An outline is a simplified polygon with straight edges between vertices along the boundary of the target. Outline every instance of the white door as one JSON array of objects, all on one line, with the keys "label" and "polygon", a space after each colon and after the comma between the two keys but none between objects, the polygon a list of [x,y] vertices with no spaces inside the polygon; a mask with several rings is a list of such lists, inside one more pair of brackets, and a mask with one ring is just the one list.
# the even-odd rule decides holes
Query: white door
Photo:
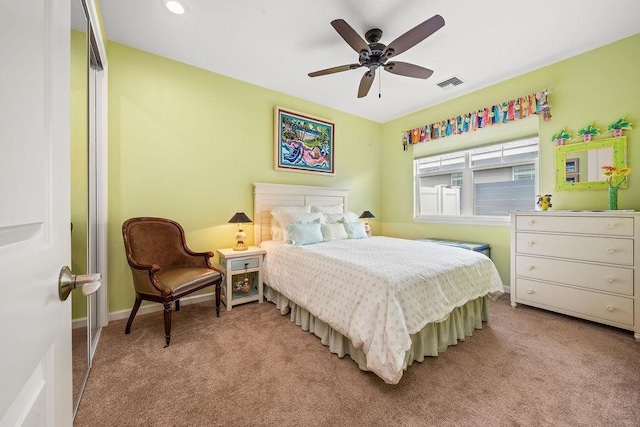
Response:
[{"label": "white door", "polygon": [[71,324],[70,301],[61,302],[58,296],[58,278],[61,267],[70,263],[70,152],[69,133],[70,59],[69,55],[70,19],[69,0],[0,0],[0,296],[0,426],[29,425],[72,426],[71,355]]}]

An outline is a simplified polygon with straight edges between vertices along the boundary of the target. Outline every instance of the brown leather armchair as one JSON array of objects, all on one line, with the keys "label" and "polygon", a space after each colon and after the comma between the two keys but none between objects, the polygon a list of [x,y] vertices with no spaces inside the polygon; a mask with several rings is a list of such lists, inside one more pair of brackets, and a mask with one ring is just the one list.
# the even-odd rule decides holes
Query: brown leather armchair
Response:
[{"label": "brown leather armchair", "polygon": [[176,310],[179,310],[179,299],[194,292],[209,286],[215,286],[215,294],[216,316],[219,317],[222,274],[211,265],[212,252],[195,253],[187,247],[184,230],[177,222],[168,219],[148,217],[139,217],[126,220],[122,227],[123,238],[128,263],[132,272],[136,298],[124,333],[129,335],[133,320],[143,300],[158,302],[164,304],[164,319],[166,347],[170,342],[172,302],[176,302]]}]

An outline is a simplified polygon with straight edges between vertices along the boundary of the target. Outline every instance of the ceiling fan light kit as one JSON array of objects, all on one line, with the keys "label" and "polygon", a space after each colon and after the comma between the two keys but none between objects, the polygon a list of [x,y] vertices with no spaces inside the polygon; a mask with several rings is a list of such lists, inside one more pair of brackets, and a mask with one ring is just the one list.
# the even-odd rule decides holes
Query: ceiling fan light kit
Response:
[{"label": "ceiling fan light kit", "polygon": [[375,28],[366,32],[364,40],[348,23],[341,19],[336,19],[330,23],[339,34],[359,55],[358,63],[344,65],[308,73],[309,77],[314,77],[352,70],[362,67],[368,68],[361,80],[358,92],[358,98],[366,97],[376,75],[376,70],[382,67],[385,71],[395,74],[414,78],[427,79],[433,74],[432,70],[413,64],[396,61],[389,62],[390,58],[398,55],[418,44],[444,26],[445,20],[439,15],[435,15],[397,38],[388,45],[379,43],[383,33],[380,29]]}]

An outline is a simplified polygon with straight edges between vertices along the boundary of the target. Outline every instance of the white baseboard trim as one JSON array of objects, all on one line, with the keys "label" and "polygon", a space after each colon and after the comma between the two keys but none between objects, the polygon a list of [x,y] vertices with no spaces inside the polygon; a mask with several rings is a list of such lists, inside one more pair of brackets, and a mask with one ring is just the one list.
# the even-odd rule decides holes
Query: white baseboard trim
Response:
[{"label": "white baseboard trim", "polygon": [[510,286],[504,286],[503,288],[505,293],[511,294],[509,293],[511,293]]},{"label": "white baseboard trim", "polygon": [[[181,297],[180,302],[181,307],[187,305],[198,303],[214,299],[214,292],[182,298]],[[136,315],[136,316],[155,312],[163,310],[163,305],[158,303],[151,302],[147,303],[143,302]],[[108,316],[108,321],[113,321],[123,319],[128,319],[132,309],[127,309],[114,312],[110,312]]]},{"label": "white baseboard trim", "polygon": [[[214,299],[214,292],[193,296],[182,298],[180,300],[180,305],[183,306],[202,302]],[[162,304],[150,302],[144,302],[139,309],[137,315],[141,315],[164,310]],[[123,319],[128,319],[132,309],[127,309],[114,312],[110,312],[108,315],[108,321],[111,321]],[[72,319],[72,329],[87,327],[87,320],[86,316],[81,318]]]}]

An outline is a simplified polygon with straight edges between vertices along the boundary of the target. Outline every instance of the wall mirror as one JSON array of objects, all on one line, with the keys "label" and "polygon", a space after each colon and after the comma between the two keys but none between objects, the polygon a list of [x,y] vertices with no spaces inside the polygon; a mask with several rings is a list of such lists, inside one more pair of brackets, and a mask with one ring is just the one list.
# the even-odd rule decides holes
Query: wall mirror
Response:
[{"label": "wall mirror", "polygon": [[[615,138],[610,138],[563,145],[556,147],[556,190],[575,190],[606,189],[608,185],[604,178],[602,167],[606,165],[613,166],[619,169],[627,166],[626,136]],[[621,186],[626,189],[626,183]]]}]

